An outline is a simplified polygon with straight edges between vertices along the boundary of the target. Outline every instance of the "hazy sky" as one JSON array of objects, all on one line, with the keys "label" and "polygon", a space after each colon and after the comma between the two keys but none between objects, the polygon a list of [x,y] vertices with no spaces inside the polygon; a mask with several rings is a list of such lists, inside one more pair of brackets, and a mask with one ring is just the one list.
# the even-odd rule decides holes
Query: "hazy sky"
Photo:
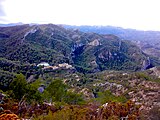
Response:
[{"label": "hazy sky", "polygon": [[133,28],[145,30],[160,30],[160,0],[0,0],[0,23],[12,23],[16,22],[31,23],[48,23],[61,24],[82,25],[107,25],[118,26],[126,28]]}]

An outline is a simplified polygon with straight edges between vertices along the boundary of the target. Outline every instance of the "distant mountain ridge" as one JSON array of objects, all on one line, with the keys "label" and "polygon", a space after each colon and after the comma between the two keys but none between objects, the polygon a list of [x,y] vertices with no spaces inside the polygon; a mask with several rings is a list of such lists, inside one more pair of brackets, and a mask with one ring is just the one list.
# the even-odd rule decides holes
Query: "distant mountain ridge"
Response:
[{"label": "distant mountain ridge", "polygon": [[4,24],[0,24],[0,27],[8,27],[12,26],[23,25],[23,23],[19,22],[17,23],[12,23]]},{"label": "distant mountain ridge", "polygon": [[[121,39],[130,40],[145,41],[154,42],[152,43],[156,42],[159,42],[160,40],[160,31],[147,31],[132,29],[125,29],[121,27],[107,26],[88,26],[86,25],[82,26],[78,26],[64,25],[65,28],[74,29],[79,29],[80,31],[87,32],[94,32],[100,34],[113,34],[121,38]],[[152,41],[153,40],[155,41]]]},{"label": "distant mountain ridge", "polygon": [[76,26],[64,25],[65,28],[70,29],[79,29],[80,31],[87,32],[94,32],[100,34],[113,34],[117,36],[122,39],[126,40],[130,40],[136,43],[143,51],[145,53],[152,56],[159,57],[160,57],[160,31],[145,31],[133,29],[125,29],[120,27],[108,26]]}]

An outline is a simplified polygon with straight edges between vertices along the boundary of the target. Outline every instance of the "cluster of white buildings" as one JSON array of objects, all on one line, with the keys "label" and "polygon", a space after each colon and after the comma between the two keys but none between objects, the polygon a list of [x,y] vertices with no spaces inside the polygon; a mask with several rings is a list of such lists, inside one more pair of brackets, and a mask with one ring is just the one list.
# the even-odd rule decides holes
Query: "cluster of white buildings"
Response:
[{"label": "cluster of white buildings", "polygon": [[50,65],[46,62],[42,62],[38,64],[37,67],[38,67],[42,66],[43,68],[41,69],[45,70],[50,69],[54,70],[62,68],[65,69],[73,69],[75,68],[71,65],[70,65],[67,63],[57,64],[59,65],[53,66]]}]

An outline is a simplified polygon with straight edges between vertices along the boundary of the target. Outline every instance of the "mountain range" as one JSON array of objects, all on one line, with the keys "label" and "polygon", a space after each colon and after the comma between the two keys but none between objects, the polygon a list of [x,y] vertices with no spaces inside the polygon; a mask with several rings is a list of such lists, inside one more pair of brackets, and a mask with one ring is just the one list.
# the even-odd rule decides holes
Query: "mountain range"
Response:
[{"label": "mountain range", "polygon": [[94,72],[106,70],[131,70],[135,71],[138,70],[142,70],[152,66],[159,65],[159,60],[153,57],[146,54],[133,42],[121,39],[121,38],[111,34],[100,34],[92,32],[88,33],[73,29],[66,29],[59,25],[48,24],[42,25],[27,25],[22,25],[7,27],[0,27],[0,57],[12,61],[17,61],[24,64],[37,64],[41,62],[47,62],[52,65],[55,65],[61,63],[67,63],[72,65],[80,72]]},{"label": "mountain range", "polygon": [[147,31],[132,29],[125,29],[120,27],[108,26],[77,26],[63,25],[65,28],[70,29],[79,29],[80,31],[87,32],[93,32],[101,34],[113,34],[117,36],[122,39],[127,40],[129,40],[135,42],[143,51],[145,53],[153,56],[160,57],[160,31]]},{"label": "mountain range", "polygon": [[[0,102],[0,118],[2,118],[6,115],[5,111],[12,112],[24,118],[31,118],[37,114],[36,119],[45,119],[46,116],[50,119],[57,114],[60,118],[55,119],[61,119],[63,115],[67,115],[69,119],[74,117],[73,113],[77,113],[82,119],[82,115],[87,115],[92,116],[89,120],[97,117],[97,120],[101,119],[100,114],[102,116],[115,109],[120,112],[113,112],[117,115],[116,119],[120,119],[125,117],[129,119],[131,113],[134,112],[133,119],[144,119],[149,120],[153,119],[158,120],[159,116],[160,100],[159,101],[160,75],[160,63],[158,49],[160,48],[153,45],[157,42],[155,41],[151,41],[138,38],[142,37],[140,33],[133,34],[133,37],[137,37],[135,40],[130,38],[124,38],[116,34],[116,30],[104,34],[89,29],[84,27],[87,31],[77,28],[71,28],[72,26],[67,27],[63,25],[45,24],[25,24],[20,25],[0,27],[0,97],[3,98]],[[132,33],[127,32],[122,34],[124,37]],[[68,116],[68,112],[65,111],[70,108],[71,115]],[[128,106],[133,106],[135,104],[135,108],[129,109]],[[53,106],[49,110],[50,112],[47,112],[49,107],[45,105]],[[73,112],[75,109],[81,113]],[[123,110],[130,110],[131,112],[126,112]],[[113,107],[109,105],[113,102]],[[114,115],[109,115],[115,119]],[[120,107],[123,103],[124,108]],[[103,108],[108,106],[111,110],[107,108]],[[84,110],[80,110],[79,108],[84,108]],[[125,113],[123,116],[119,113]],[[149,49],[153,48],[153,52]],[[14,103],[14,98],[17,101]],[[85,108],[90,106],[90,109]],[[118,30],[123,28],[117,28]],[[101,109],[106,111],[101,111]]]}]

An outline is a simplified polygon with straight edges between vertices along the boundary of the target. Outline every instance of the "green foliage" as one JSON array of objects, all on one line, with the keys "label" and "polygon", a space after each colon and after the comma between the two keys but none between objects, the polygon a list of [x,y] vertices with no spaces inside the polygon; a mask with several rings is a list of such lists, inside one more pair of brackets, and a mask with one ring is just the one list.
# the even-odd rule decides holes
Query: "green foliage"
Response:
[{"label": "green foliage", "polygon": [[66,94],[65,100],[64,101],[69,104],[75,104],[73,105],[78,104],[84,104],[85,102],[81,94],[79,94],[68,91]]},{"label": "green foliage", "polygon": [[128,100],[123,96],[116,96],[111,93],[111,91],[107,90],[103,92],[98,92],[98,98],[95,98],[103,104],[107,102],[113,101],[114,102],[125,102]]},{"label": "green foliage", "polygon": [[151,79],[151,81],[155,82],[160,83],[160,78],[155,78],[157,79]]},{"label": "green foliage", "polygon": [[10,85],[10,89],[12,90],[14,95],[12,96],[15,98],[19,100],[27,93],[27,82],[24,75],[22,74],[17,74],[16,77]]},{"label": "green foliage", "polygon": [[62,82],[64,81],[58,79],[56,80],[55,80],[49,84],[49,85],[46,89],[48,92],[50,96],[48,97],[51,97],[53,101],[63,101],[65,97],[67,89],[67,86]]},{"label": "green foliage", "polygon": [[90,117],[89,113],[89,109],[87,108],[83,108],[75,106],[65,106],[65,108],[54,113],[52,113],[51,111],[46,115],[42,115],[37,117],[39,118],[33,118],[33,120],[92,120],[88,117]]},{"label": "green foliage", "polygon": [[50,110],[49,112],[46,116],[42,115],[41,115],[37,117],[38,116],[33,116],[32,120],[55,120],[53,118],[53,114]]},{"label": "green foliage", "polygon": [[140,79],[147,80],[151,80],[151,78],[146,74],[142,72],[137,72],[136,75],[137,78]]},{"label": "green foliage", "polygon": [[46,90],[44,90],[42,94],[41,92],[41,94],[43,101],[50,101],[51,100],[51,96],[49,92]]},{"label": "green foliage", "polygon": [[26,92],[27,97],[27,101],[29,102],[33,102],[33,100],[37,102],[42,102],[43,98],[41,93],[38,91],[38,87],[39,87],[41,82],[38,80],[36,80],[36,81],[32,83],[27,85],[27,94]]},{"label": "green foliage", "polygon": [[12,93],[13,98],[20,100],[21,100],[22,97],[25,96],[27,101],[31,103],[32,102],[34,101],[39,102],[48,101],[52,100],[52,101],[57,103],[59,102],[71,104],[83,104],[84,102],[83,98],[81,94],[74,93],[72,92],[68,92],[67,89],[68,88],[67,85],[64,84],[62,80],[58,79],[53,80],[44,91],[45,92],[41,93],[38,90],[38,89],[41,83],[40,80],[36,80],[35,82],[29,84],[27,83],[25,78],[23,74],[17,74],[16,77],[10,85],[11,92],[9,93]]},{"label": "green foliage", "polygon": [[68,86],[64,84],[62,80],[56,79],[57,80],[53,80],[46,89],[43,94],[44,97],[45,95],[48,99],[48,100],[52,99],[55,102],[64,102],[70,104],[83,104],[84,102],[83,98],[81,94],[74,93],[69,91],[67,91]]},{"label": "green foliage", "polygon": [[41,102],[42,101],[42,97],[39,91],[37,90],[39,86],[40,82],[38,80],[35,82],[31,84],[28,84],[26,80],[24,75],[22,74],[17,74],[15,78],[11,83],[10,86],[10,90],[11,90],[10,92],[13,98],[20,100],[21,100],[24,95],[25,97],[28,102],[32,102],[34,100],[38,102]]},{"label": "green foliage", "polygon": [[4,90],[5,92],[8,88],[9,90],[9,85],[12,81],[14,77],[15,74],[7,71],[1,70],[0,71],[0,88]]}]

